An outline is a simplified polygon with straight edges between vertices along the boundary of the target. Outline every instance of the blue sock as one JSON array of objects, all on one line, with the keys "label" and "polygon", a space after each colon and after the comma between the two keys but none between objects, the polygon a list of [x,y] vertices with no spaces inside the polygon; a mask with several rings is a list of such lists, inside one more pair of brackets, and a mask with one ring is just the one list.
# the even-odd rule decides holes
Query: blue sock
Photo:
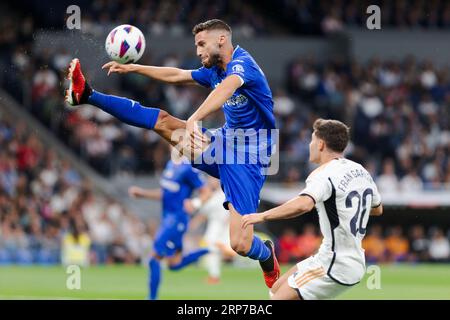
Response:
[{"label": "blue sock", "polygon": [[160,263],[157,259],[153,258],[151,258],[149,262],[150,275],[149,276],[149,299],[152,300],[156,300],[157,298],[157,294],[161,278],[161,270]]},{"label": "blue sock", "polygon": [[209,249],[200,249],[186,255],[182,258],[181,262],[175,265],[169,266],[169,269],[173,271],[177,271],[196,261],[201,257],[206,254],[209,253]]},{"label": "blue sock", "polygon": [[271,252],[270,250],[263,242],[259,237],[255,236],[254,235],[251,247],[248,253],[247,254],[248,257],[252,259],[262,261],[266,261],[271,256]]},{"label": "blue sock", "polygon": [[133,100],[112,95],[107,95],[93,90],[92,93],[88,99],[88,103],[97,107],[114,116],[120,120],[130,125],[149,129],[153,129],[157,121],[160,109],[155,108],[143,107],[137,102]]}]

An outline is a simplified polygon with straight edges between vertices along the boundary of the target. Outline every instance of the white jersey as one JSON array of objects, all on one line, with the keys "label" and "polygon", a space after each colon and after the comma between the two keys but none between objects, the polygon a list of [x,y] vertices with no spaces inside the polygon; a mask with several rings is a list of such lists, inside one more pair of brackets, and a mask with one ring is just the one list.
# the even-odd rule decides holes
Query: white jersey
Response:
[{"label": "white jersey", "polygon": [[364,250],[361,245],[362,240],[365,234],[371,208],[379,206],[381,202],[380,194],[370,174],[359,164],[347,159],[342,158],[332,160],[313,171],[306,180],[306,188],[299,194],[309,196],[314,200],[319,217],[320,228],[323,236],[323,241],[315,258],[320,261],[329,277],[340,284],[351,285],[358,283],[365,273],[365,261]]},{"label": "white jersey", "polygon": [[205,238],[207,242],[214,246],[216,242],[220,242],[224,244],[229,244],[229,229],[230,219],[229,212],[222,206],[225,200],[225,196],[221,189],[217,189],[211,196],[200,209],[198,213],[207,216],[207,227],[205,233]]},{"label": "white jersey", "polygon": [[225,200],[225,196],[221,189],[217,189],[210,197],[202,206],[197,213],[199,214],[207,216],[208,220],[215,220],[223,222],[229,221],[229,214],[227,210],[222,206]]}]

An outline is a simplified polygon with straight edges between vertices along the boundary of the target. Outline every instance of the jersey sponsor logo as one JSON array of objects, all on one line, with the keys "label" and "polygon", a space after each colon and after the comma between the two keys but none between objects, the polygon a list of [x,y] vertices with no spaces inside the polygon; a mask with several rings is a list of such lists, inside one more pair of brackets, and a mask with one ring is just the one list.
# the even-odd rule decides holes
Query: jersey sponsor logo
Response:
[{"label": "jersey sponsor logo", "polygon": [[161,187],[169,191],[173,192],[177,192],[180,190],[180,186],[177,182],[165,179],[161,179],[160,182]]},{"label": "jersey sponsor logo", "polygon": [[248,104],[248,98],[245,96],[241,94],[235,96],[233,96],[227,100],[225,104],[229,106],[230,107],[239,107],[244,106]]}]

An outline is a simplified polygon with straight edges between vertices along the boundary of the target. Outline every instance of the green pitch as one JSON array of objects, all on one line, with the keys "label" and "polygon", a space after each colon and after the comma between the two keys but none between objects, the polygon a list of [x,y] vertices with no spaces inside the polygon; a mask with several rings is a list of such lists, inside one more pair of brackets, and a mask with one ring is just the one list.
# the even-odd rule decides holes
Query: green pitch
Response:
[{"label": "green pitch", "polygon": [[[81,290],[69,290],[66,286],[66,282],[69,276],[64,267],[30,267],[6,266],[0,268],[0,299],[144,299],[147,294],[147,272],[144,267],[136,266],[98,266],[81,269]],[[160,299],[249,299],[268,299],[268,292],[263,282],[259,269],[240,269],[227,265],[223,270],[222,283],[215,285],[209,285],[205,283],[206,271],[199,267],[190,267],[177,273],[164,270],[160,295]],[[387,265],[381,267],[381,289],[369,290],[366,285],[369,274],[366,275],[362,282],[345,293],[338,299],[450,299],[450,265]],[[289,267],[285,265],[283,272]]]}]

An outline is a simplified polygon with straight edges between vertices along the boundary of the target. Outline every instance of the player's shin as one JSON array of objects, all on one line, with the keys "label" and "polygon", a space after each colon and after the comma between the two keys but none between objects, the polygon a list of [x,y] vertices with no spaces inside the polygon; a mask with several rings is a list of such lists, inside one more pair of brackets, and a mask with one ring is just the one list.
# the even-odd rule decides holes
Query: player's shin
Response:
[{"label": "player's shin", "polygon": [[151,300],[156,300],[159,286],[161,278],[161,268],[160,263],[157,259],[153,258],[151,258],[149,262],[149,293],[149,297],[147,297]]},{"label": "player's shin", "polygon": [[160,109],[156,108],[145,107],[133,100],[112,95],[108,95],[92,90],[92,94],[88,97],[88,103],[93,105],[114,116],[118,119],[130,125],[148,129],[153,129],[157,121]]},{"label": "player's shin", "polygon": [[251,247],[247,254],[248,257],[255,260],[259,260],[264,271],[268,268],[267,272],[273,270],[273,266],[268,265],[266,269],[264,263],[264,262],[269,260],[270,256],[271,256],[271,252],[269,249],[263,242],[260,238],[254,235],[253,238]]}]

